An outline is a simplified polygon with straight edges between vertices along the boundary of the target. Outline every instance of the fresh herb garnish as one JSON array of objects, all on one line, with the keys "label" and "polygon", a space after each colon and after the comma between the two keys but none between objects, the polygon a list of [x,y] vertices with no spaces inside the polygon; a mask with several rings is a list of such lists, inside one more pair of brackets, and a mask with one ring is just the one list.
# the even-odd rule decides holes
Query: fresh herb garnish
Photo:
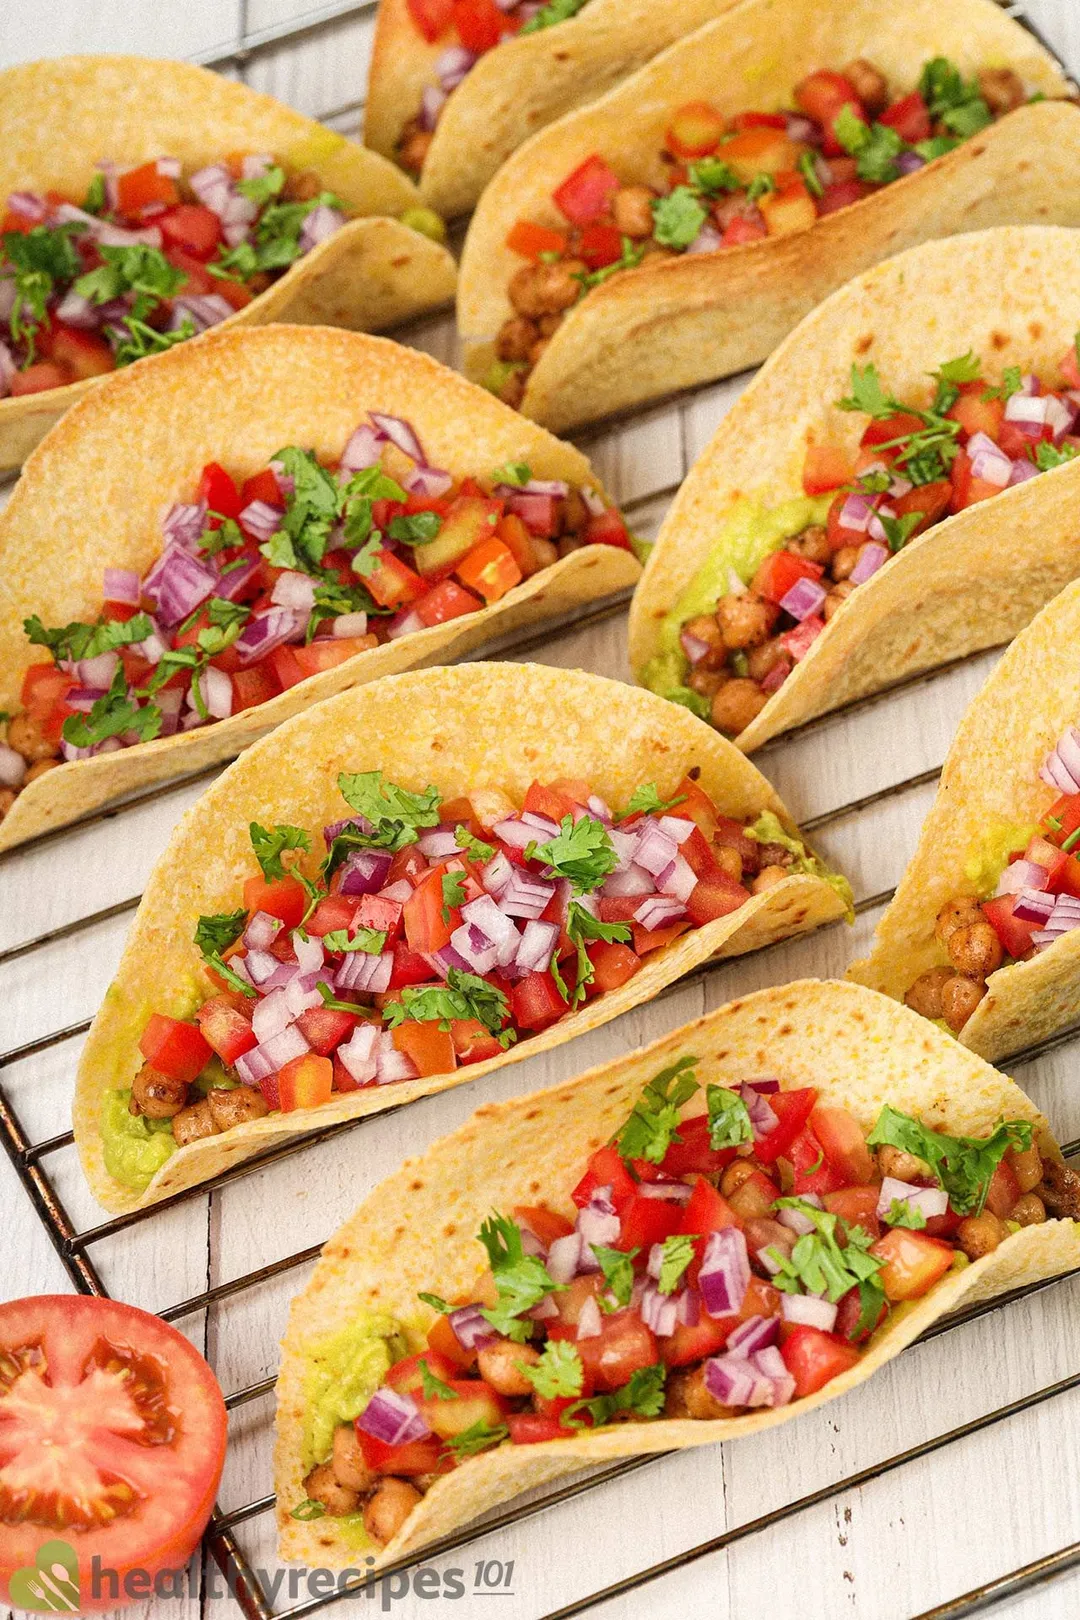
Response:
[{"label": "fresh herb garnish", "polygon": [[387,1002],[382,1010],[389,1028],[396,1027],[407,1019],[418,1022],[438,1021],[442,1029],[448,1030],[453,1021],[467,1019],[479,1021],[506,1048],[516,1040],[516,1032],[511,1028],[501,1028],[509,1012],[508,999],[502,991],[477,975],[451,968],[445,986],[405,986],[400,992],[401,999]]},{"label": "fresh herb garnish", "polygon": [[[773,1245],[765,1251],[776,1268],[772,1283],[783,1292],[823,1295],[833,1304],[854,1288],[858,1289],[862,1307],[857,1332],[875,1324],[885,1297],[879,1274],[884,1263],[869,1251],[875,1240],[863,1227],[843,1222],[837,1214],[821,1210],[798,1197],[776,1199],[775,1207],[795,1209],[813,1223],[815,1230],[798,1238],[789,1258]],[[846,1240],[842,1247],[837,1236],[838,1228]]]},{"label": "fresh herb garnish", "polygon": [[519,1362],[517,1366],[542,1399],[553,1399],[580,1396],[584,1381],[584,1369],[579,1351],[570,1341],[549,1339],[545,1344],[538,1363],[531,1365]]},{"label": "fresh herb garnish", "polygon": [[677,249],[685,249],[695,240],[707,218],[707,210],[700,200],[695,190],[685,185],[679,185],[666,195],[652,200],[655,240],[662,245]]},{"label": "fresh herb garnish", "polygon": [[499,1334],[522,1344],[529,1336],[533,1324],[520,1318],[551,1293],[562,1290],[565,1286],[554,1282],[539,1256],[525,1254],[520,1227],[512,1220],[493,1211],[480,1228],[479,1239],[487,1253],[498,1296],[495,1307],[481,1307],[481,1313]]},{"label": "fresh herb garnish", "polygon": [[993,1174],[1008,1149],[1027,1150],[1032,1144],[1032,1125],[1025,1120],[1002,1121],[987,1138],[955,1137],[934,1131],[923,1123],[886,1105],[867,1139],[868,1146],[887,1144],[914,1155],[929,1165],[948,1194],[951,1206],[957,1214],[964,1216],[981,1213]]},{"label": "fresh herb garnish", "polygon": [[84,227],[73,223],[51,228],[40,224],[27,232],[5,232],[0,239],[3,250],[2,257],[14,272],[14,298],[9,318],[9,328],[13,341],[25,345],[27,366],[35,360],[37,329],[46,318],[48,301],[58,286],[78,275],[82,263],[72,240]]},{"label": "fresh herb garnish", "polygon": [[928,1222],[921,1208],[905,1199],[894,1198],[887,1213],[882,1218],[888,1226],[897,1226],[914,1230],[924,1229]]},{"label": "fresh herb garnish", "polygon": [[423,1398],[427,1400],[438,1398],[443,1399],[459,1399],[458,1393],[432,1373],[426,1360],[421,1358],[418,1364],[421,1372]]},{"label": "fresh herb garnish", "polygon": [[327,1511],[323,1503],[313,1499],[305,1499],[290,1511],[290,1518],[304,1522],[315,1520],[324,1516]]},{"label": "fresh herb garnish", "polygon": [[616,1139],[620,1154],[624,1159],[642,1158],[656,1164],[661,1163],[670,1145],[683,1139],[678,1134],[679,1110],[698,1089],[695,1071],[698,1060],[694,1055],[687,1054],[658,1073],[645,1087]]},{"label": "fresh herb garnish", "polygon": [[551,970],[561,994],[574,1007],[585,999],[587,987],[595,978],[595,970],[587,950],[588,943],[598,941],[609,943],[630,941],[631,931],[629,924],[624,922],[604,922],[596,918],[578,900],[570,900],[565,925],[566,933],[577,949],[576,978],[573,990],[568,989],[557,962],[553,957]]},{"label": "fresh herb garnish", "polygon": [[349,847],[376,847],[396,851],[417,841],[420,829],[438,825],[441,794],[432,784],[420,793],[412,793],[387,780],[379,770],[359,773],[339,773],[338,787],[349,807],[371,824],[372,832],[364,833],[351,827],[332,842],[335,848],[344,837],[350,841]]},{"label": "fresh herb garnish", "polygon": [[243,931],[247,916],[246,910],[242,907],[232,914],[200,915],[193,940],[208,966],[234,989],[239,991],[249,998],[255,998],[256,990],[224,962],[222,953],[231,946]]},{"label": "fresh herb garnish", "polygon": [[624,811],[616,814],[615,821],[620,822],[637,813],[662,815],[686,800],[686,794],[678,794],[667,800],[662,799],[655,782],[640,784],[632,794]]},{"label": "fresh herb garnish", "polygon": [[667,1369],[663,1362],[635,1371],[626,1385],[610,1394],[576,1402],[562,1413],[560,1421],[568,1427],[581,1428],[584,1421],[576,1415],[587,1411],[596,1427],[602,1426],[621,1413],[632,1413],[645,1417],[657,1417],[663,1409]]},{"label": "fresh herb garnish", "polygon": [[249,833],[254,853],[266,879],[273,881],[284,879],[288,874],[282,860],[283,852],[297,850],[305,852],[310,851],[310,837],[304,829],[286,824],[275,824],[272,829],[268,829],[253,821],[249,826]]},{"label": "fresh herb garnish", "polygon": [[675,1289],[694,1256],[694,1244],[699,1234],[676,1234],[663,1239],[662,1254],[657,1285],[660,1292],[664,1294],[671,1294]]},{"label": "fresh herb garnish", "polygon": [[384,951],[387,936],[386,931],[360,925],[356,929],[355,934],[351,937],[346,929],[333,930],[325,935],[323,939],[324,946],[328,951],[347,953],[359,951],[371,955],[380,955]]},{"label": "fresh herb garnish", "polygon": [[478,1421],[467,1429],[445,1440],[445,1445],[459,1459],[477,1454],[499,1444],[509,1436],[509,1429],[504,1423],[492,1427],[482,1420]]},{"label": "fresh herb garnish", "polygon": [[464,903],[466,895],[465,874],[458,872],[445,872],[441,878],[442,902],[441,914],[444,923],[449,923],[451,908],[458,908]]},{"label": "fresh herb garnish", "polygon": [[577,14],[588,0],[548,0],[535,14],[525,22],[519,32],[524,35],[535,32],[568,20]]},{"label": "fresh herb garnish", "polygon": [[110,737],[132,731],[142,743],[158,736],[162,721],[161,711],[151,703],[140,707],[129,696],[123,664],[118,664],[109,691],[95,701],[88,715],[74,714],[64,720],[61,734],[65,741],[77,748],[92,747]]},{"label": "fresh herb garnish", "polygon": [[478,863],[486,863],[494,857],[495,851],[493,846],[474,836],[464,826],[459,824],[455,828],[454,836],[457,846],[473,860]]},{"label": "fresh herb garnish", "polygon": [[754,1138],[753,1128],[747,1107],[738,1092],[724,1086],[709,1084],[706,1089],[708,1111],[710,1147],[716,1151],[752,1142]]},{"label": "fresh herb garnish", "polygon": [[140,613],[125,621],[104,621],[94,624],[74,622],[59,628],[47,628],[36,614],[23,620],[23,628],[31,644],[46,646],[57,661],[66,660],[75,662],[96,657],[102,653],[145,640],[153,631],[153,623],[148,615]]},{"label": "fresh herb garnish", "polygon": [[588,893],[598,888],[619,862],[607,828],[593,816],[584,813],[576,822],[570,813],[562,819],[559,832],[543,844],[531,843],[525,849],[525,858],[543,860],[552,876],[568,878],[577,894]]},{"label": "fresh herb garnish", "polygon": [[[628,1305],[632,1295],[634,1280],[633,1259],[641,1251],[636,1247],[626,1252],[591,1243],[591,1248],[605,1279],[606,1291],[597,1296],[601,1311],[609,1314]],[[608,1293],[612,1296],[610,1300],[604,1296]]]},{"label": "fresh herb garnish", "polygon": [[1063,443],[1059,448],[1044,441],[1036,444],[1034,448],[1035,465],[1042,471],[1048,471],[1063,465],[1076,458],[1078,452],[1076,446]]}]

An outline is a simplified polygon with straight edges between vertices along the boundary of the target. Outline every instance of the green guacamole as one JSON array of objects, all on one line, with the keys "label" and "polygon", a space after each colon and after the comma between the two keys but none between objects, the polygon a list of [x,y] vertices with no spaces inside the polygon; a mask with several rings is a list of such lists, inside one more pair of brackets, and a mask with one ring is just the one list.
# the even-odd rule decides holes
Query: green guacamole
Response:
[{"label": "green guacamole", "polygon": [[641,673],[642,684],[657,694],[688,707],[701,718],[709,718],[709,702],[684,684],[690,666],[680,643],[681,628],[689,619],[714,611],[717,600],[730,590],[729,572],[733,570],[744,585],[749,585],[762,562],[785,542],[811,525],[824,522],[833,497],[828,495],[816,498],[798,497],[768,509],[751,497],[741,498],[731,509],[718,532],[707,557],[665,617],[660,628],[657,652]]},{"label": "green guacamole", "polygon": [[1026,848],[1032,838],[1039,830],[1035,824],[1022,824],[1000,820],[983,829],[970,847],[963,866],[964,877],[974,885],[978,896],[984,898],[992,894],[1011,855]]},{"label": "green guacamole", "polygon": [[330,1455],[335,1427],[360,1415],[392,1365],[408,1352],[399,1323],[389,1315],[359,1310],[353,1320],[335,1333],[306,1345],[304,1461],[305,1470],[325,1461]]},{"label": "green guacamole", "polygon": [[176,1144],[169,1119],[154,1120],[128,1112],[131,1089],[107,1090],[102,1106],[101,1125],[106,1169],[113,1178],[138,1192],[144,1191],[156,1173],[176,1149]]},{"label": "green guacamole", "polygon": [[763,812],[754,824],[745,829],[749,836],[763,843],[779,844],[795,857],[794,864],[788,869],[791,873],[812,875],[822,880],[834,889],[845,904],[848,922],[854,922],[854,896],[849,882],[842,874],[829,870],[820,859],[807,850],[804,844],[787,833],[773,812]]}]

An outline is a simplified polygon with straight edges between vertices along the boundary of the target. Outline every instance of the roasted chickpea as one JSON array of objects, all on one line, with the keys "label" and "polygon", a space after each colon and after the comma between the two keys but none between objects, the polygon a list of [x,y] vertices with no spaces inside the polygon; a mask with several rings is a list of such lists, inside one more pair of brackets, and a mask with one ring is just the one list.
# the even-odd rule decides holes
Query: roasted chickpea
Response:
[{"label": "roasted chickpea", "polygon": [[524,316],[519,315],[510,318],[503,323],[496,338],[495,349],[497,358],[504,361],[521,361],[527,359],[540,334],[536,324]]},{"label": "roasted chickpea", "polygon": [[377,1478],[368,1467],[353,1424],[349,1422],[339,1425],[334,1432],[331,1465],[335,1479],[338,1485],[348,1490],[363,1493],[369,1490],[376,1484]]},{"label": "roasted chickpea", "polygon": [[502,1339],[480,1350],[478,1355],[479,1374],[500,1394],[507,1396],[525,1396],[533,1393],[533,1385],[521,1370],[520,1364],[533,1367],[540,1361],[540,1353],[531,1346],[518,1344],[508,1339]]},{"label": "roasted chickpea", "polygon": [[951,961],[959,972],[972,978],[984,979],[1000,967],[1003,957],[1003,950],[995,929],[985,919],[955,929],[950,935],[947,947]]},{"label": "roasted chickpea", "polygon": [[421,1492],[406,1480],[392,1476],[385,1476],[364,1507],[363,1518],[365,1528],[374,1541],[384,1545],[391,1541],[400,1530],[413,1510],[422,1499]]},{"label": "roasted chickpea", "polygon": [[219,1130],[224,1131],[242,1123],[265,1116],[270,1111],[260,1089],[243,1084],[233,1088],[212,1087],[207,1094],[207,1099],[213,1119]]},{"label": "roasted chickpea", "polygon": [[1009,1161],[1022,1193],[1027,1193],[1037,1188],[1043,1177],[1043,1161],[1038,1147],[1033,1144],[1031,1148],[1023,1150],[1012,1150],[1009,1156]]},{"label": "roasted chickpea", "polygon": [[45,736],[36,722],[27,714],[18,714],[7,722],[6,739],[8,745],[22,755],[28,764],[34,764],[42,760],[55,758],[58,750]]},{"label": "roasted chickpea", "polygon": [[725,1198],[730,1198],[754,1173],[754,1165],[747,1159],[739,1159],[735,1160],[727,1166],[722,1175],[720,1183],[720,1190]]},{"label": "roasted chickpea", "polygon": [[1,822],[14,805],[17,795],[15,790],[4,788],[0,790],[0,820]]},{"label": "roasted chickpea", "polygon": [[1058,1218],[1080,1219],[1080,1176],[1061,1161],[1050,1159],[1045,1162],[1043,1179],[1038,1188],[1038,1192],[1048,1212]]},{"label": "roasted chickpea", "polygon": [[144,1115],[149,1118],[172,1118],[181,1111],[187,1099],[188,1087],[186,1082],[175,1080],[154,1069],[149,1063],[144,1063],[133,1080],[129,1111],[134,1115]]},{"label": "roasted chickpea", "polygon": [[653,194],[646,186],[634,185],[621,188],[613,197],[611,206],[614,224],[621,234],[636,239],[643,239],[653,235],[654,219],[652,208]]},{"label": "roasted chickpea", "polygon": [[800,534],[786,543],[786,549],[794,554],[820,564],[828,563],[833,552],[829,542],[826,528],[820,525],[811,525]]},{"label": "roasted chickpea", "polygon": [[960,1032],[986,993],[986,984],[956,973],[945,985],[942,992],[942,1016],[954,1032]]},{"label": "roasted chickpea", "polygon": [[558,557],[565,557],[578,550],[584,548],[587,543],[581,534],[568,534],[561,537],[557,543]]},{"label": "roasted chickpea", "polygon": [[718,865],[729,876],[741,882],[743,874],[743,862],[739,853],[733,846],[721,846],[714,849],[714,855]]},{"label": "roasted chickpea", "polygon": [[936,1177],[927,1163],[916,1156],[885,1143],[877,1149],[877,1162],[883,1178],[890,1177],[907,1182],[935,1181]]},{"label": "roasted chickpea", "polygon": [[759,646],[768,639],[779,612],[776,605],[749,593],[725,596],[718,601],[716,617],[725,648],[736,650]]},{"label": "roasted chickpea", "polygon": [[536,567],[534,571],[538,571],[549,566],[558,560],[559,552],[556,544],[545,538],[534,536],[530,536]]},{"label": "roasted chickpea", "polygon": [[541,316],[536,323],[540,337],[551,337],[563,320],[563,316],[560,312]]},{"label": "roasted chickpea", "polygon": [[519,407],[523,399],[526,387],[526,374],[523,368],[508,373],[500,383],[496,391],[497,397],[510,406],[515,409]]},{"label": "roasted chickpea", "polygon": [[790,669],[790,657],[777,637],[766,641],[759,646],[747,651],[747,665],[749,677],[758,682],[762,681],[776,666],[781,664]]},{"label": "roasted chickpea", "polygon": [[1009,1233],[1005,1224],[989,1210],[984,1209],[980,1215],[966,1218],[960,1222],[956,1232],[956,1241],[969,1259],[976,1260],[994,1251]]},{"label": "roasted chickpea", "polygon": [[752,1259],[757,1256],[759,1251],[773,1247],[779,1250],[784,1257],[789,1257],[795,1245],[797,1234],[777,1220],[768,1216],[750,1217],[745,1224],[745,1234],[747,1246]]},{"label": "roasted chickpea", "polygon": [[541,338],[534,343],[529,352],[528,357],[528,362],[531,367],[535,367],[539,362],[544,352],[550,341],[550,338]]},{"label": "roasted chickpea", "polygon": [[887,79],[874,65],[862,58],[851,60],[842,70],[844,76],[850,81],[866,111],[874,115],[882,111],[889,105],[890,97]]},{"label": "roasted chickpea", "polygon": [[717,617],[703,613],[689,620],[682,626],[685,634],[706,644],[709,650],[695,666],[695,670],[703,669],[710,670],[720,669],[725,665],[727,651]]},{"label": "roasted chickpea", "polygon": [[571,489],[558,505],[558,520],[561,533],[574,532],[584,529],[588,522],[589,516],[588,510],[580,493]]},{"label": "roasted chickpea", "polygon": [[767,695],[754,680],[739,678],[727,682],[718,692],[713,701],[711,712],[712,723],[718,729],[730,735],[737,735],[756,718],[767,701]]},{"label": "roasted chickpea", "polygon": [[410,131],[408,125],[397,147],[398,160],[402,167],[414,173],[420,173],[433,140],[433,133],[414,126]]},{"label": "roasted chickpea", "polygon": [[515,273],[509,285],[509,297],[513,306],[520,314],[533,318],[548,314],[560,313],[576,303],[582,292],[582,283],[574,277],[585,273],[587,268],[581,261],[570,259],[524,266]]},{"label": "roasted chickpea", "polygon": [[182,1146],[194,1141],[218,1134],[219,1129],[215,1122],[207,1099],[203,1097],[197,1102],[182,1109],[173,1119],[173,1134],[177,1144]]},{"label": "roasted chickpea", "polygon": [[998,117],[1026,103],[1027,96],[1023,82],[1013,70],[1006,68],[994,68],[980,70],[976,76],[980,92],[991,112]]},{"label": "roasted chickpea", "polygon": [[784,866],[771,864],[762,867],[761,871],[753,879],[750,887],[753,894],[761,893],[775,886],[786,878],[788,874],[787,870]]},{"label": "roasted chickpea", "polygon": [[826,624],[830,621],[857,587],[848,579],[837,584],[828,592],[823,605],[823,614]]},{"label": "roasted chickpea", "polygon": [[665,1405],[665,1416],[704,1420],[726,1418],[735,1415],[735,1409],[724,1405],[713,1396],[706,1386],[704,1365],[700,1365],[691,1371],[675,1373],[669,1377]]},{"label": "roasted chickpea", "polygon": [[359,1505],[360,1499],[358,1492],[343,1486],[337,1481],[331,1463],[326,1463],[315,1466],[304,1480],[304,1489],[308,1499],[320,1502],[330,1515],[343,1516],[355,1512]]},{"label": "roasted chickpea", "polygon": [[972,896],[961,896],[948,901],[938,912],[935,925],[935,936],[939,943],[947,946],[952,933],[958,928],[982,920],[982,914],[977,901]]},{"label": "roasted chickpea", "polygon": [[747,1179],[730,1197],[729,1201],[743,1224],[753,1218],[769,1215],[775,1196],[775,1189],[771,1186],[767,1188],[760,1183]]},{"label": "roasted chickpea", "polygon": [[1041,1198],[1034,1192],[1027,1192],[1019,1199],[1010,1210],[1009,1219],[1023,1226],[1040,1224],[1046,1221],[1047,1217],[1046,1207]]},{"label": "roasted chickpea", "polygon": [[39,760],[28,768],[23,785],[25,786],[57,767],[61,763],[59,759],[52,758]]},{"label": "roasted chickpea", "polygon": [[730,678],[727,670],[712,670],[699,667],[688,674],[686,683],[689,688],[710,701]]},{"label": "roasted chickpea", "polygon": [[904,997],[905,1004],[924,1017],[935,1019],[944,1017],[942,999],[944,988],[955,976],[953,969],[946,967],[935,967],[921,974],[909,988]]},{"label": "roasted chickpea", "polygon": [[839,548],[833,553],[830,571],[834,580],[838,582],[846,580],[856,565],[861,547],[857,546],[845,546]]}]

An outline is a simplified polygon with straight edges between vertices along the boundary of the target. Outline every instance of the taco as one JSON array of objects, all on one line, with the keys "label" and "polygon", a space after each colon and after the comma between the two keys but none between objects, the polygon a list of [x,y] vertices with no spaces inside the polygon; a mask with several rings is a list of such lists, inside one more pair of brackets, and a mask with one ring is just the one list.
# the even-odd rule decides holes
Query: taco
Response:
[{"label": "taco", "polygon": [[1074,648],[1080,625],[1080,583],[1073,582],[1017,638],[964,715],[945,762],[936,798],[895,896],[878,925],[870,957],[851,966],[848,977],[898,998],[951,1030],[964,1045],[993,1061],[1047,1038],[1080,1018],[1080,861],[1076,852],[1080,837],[1080,683]]},{"label": "taco", "polygon": [[1066,95],[1071,88],[1047,50],[991,0],[910,0],[900,16],[888,0],[749,0],[670,48],[607,95],[536,135],[510,159],[485,192],[466,239],[459,280],[458,315],[468,374],[552,429],[568,428],[758,363],[822,298],[886,255],[938,236],[1009,222],[1077,223],[1080,213],[1068,182],[1080,153],[1080,116],[1073,106],[1028,104]]},{"label": "taco", "polygon": [[850,887],[814,857],[766,780],[722,738],[648,694],[596,675],[492,663],[405,674],[331,698],[250,749],[184,818],[147,886],[117,974],[91,1029],[79,1068],[74,1114],[76,1140],[90,1186],[106,1208],[133,1208],[199,1181],[277,1141],[430,1094],[569,1039],[640,1003],[710,957],[735,955],[850,914]]},{"label": "taco", "polygon": [[378,1568],[448,1534],[509,1497],[595,1464],[753,1434],[856,1387],[949,1311],[1074,1268],[1080,1261],[1080,1178],[1064,1164],[1044,1118],[1013,1082],[885,998],[852,985],[803,982],[754,994],[565,1085],[482,1108],[462,1127],[382,1184],[328,1243],[311,1280],[292,1307],[279,1376],[275,1471],[281,1556],[341,1568],[369,1549]]},{"label": "taco", "polygon": [[471,210],[504,160],[531,135],[566,112],[599,96],[671,43],[732,7],[738,0],[680,0],[674,5],[657,5],[654,0],[519,0],[502,8],[492,0],[380,0],[365,109],[365,142],[416,176],[424,202],[447,218]]},{"label": "taco", "polygon": [[0,849],[63,824],[121,793],[228,758],[276,723],[333,691],[473,646],[634,583],[640,573],[625,526],[583,457],[425,355],[383,339],[326,328],[273,326],[216,334],[163,356],[153,367],[112,377],[72,412],[32,457],[0,522],[0,707],[9,711],[6,752],[0,764]]},{"label": "taco", "polygon": [[102,376],[219,324],[246,325],[281,319],[377,330],[452,298],[456,267],[441,242],[443,228],[400,171],[375,154],[245,86],[188,63],[124,56],[66,57],[9,68],[0,76],[0,470],[18,466],[53,423]]},{"label": "taco", "polygon": [[1079,485],[1077,418],[1080,238],[1058,227],[1003,228],[924,245],[876,267],[834,295],[794,332],[727,414],[670,508],[635,596],[630,619],[631,664],[640,682],[703,715],[749,752],[790,727],[957,656],[1006,641],[1080,570],[1080,545],[1073,516]]}]

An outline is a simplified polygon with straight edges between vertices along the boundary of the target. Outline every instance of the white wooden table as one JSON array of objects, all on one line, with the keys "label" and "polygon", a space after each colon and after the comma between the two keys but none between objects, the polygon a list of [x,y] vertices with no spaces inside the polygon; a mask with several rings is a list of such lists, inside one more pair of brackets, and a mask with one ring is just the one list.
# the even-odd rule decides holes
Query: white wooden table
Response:
[{"label": "white wooden table", "polygon": [[[431,1567],[465,1569],[466,1602],[395,1595],[389,1608],[401,1618],[485,1611],[471,1591],[476,1560],[513,1560],[512,1595],[502,1594],[501,1620],[538,1620],[728,1534],[728,1543],[590,1607],[603,1620],[792,1615],[801,1620],[901,1620],[955,1612],[938,1607],[1080,1541],[1080,1387],[1031,1404],[1030,1397],[1080,1373],[1075,1325],[1080,1283],[1066,1280],[913,1348],[855,1395],[751,1441],[664,1458],[476,1539]],[[462,1121],[480,1101],[544,1086],[645,1041],[744,991],[808,974],[837,975],[865,948],[881,902],[865,908],[853,932],[841,927],[724,967],[570,1046],[521,1062],[504,1074],[413,1105],[95,1243],[86,1251],[111,1294],[162,1311],[321,1243],[381,1177]],[[90,1019],[116,966],[133,902],[178,817],[200,789],[189,783],[0,862],[0,1060],[4,1084],[32,1142],[64,1132],[82,1031],[50,1041],[57,1031]],[[0,64],[76,50],[125,50],[181,56],[212,64],[350,133],[357,129],[372,28],[372,5],[288,0],[9,0],[0,10]],[[995,661],[992,653],[767,749],[759,759],[802,825],[824,816],[815,840],[867,901],[895,884],[911,851],[957,718]],[[652,532],[671,494],[741,387],[737,379],[587,437],[601,474],[644,533]],[[178,1323],[209,1356],[227,1394],[271,1378],[289,1299],[309,1273],[304,1264],[181,1316]],[[0,1162],[4,1297],[70,1289],[72,1284],[8,1161]],[[226,1515],[270,1492],[271,1395],[236,1406],[220,1504]],[[1077,1046],[1066,1045],[1015,1070],[1065,1142],[1080,1136]],[[530,658],[627,677],[624,614],[531,647]],[[996,1609],[1013,1620],[1078,1614],[1080,1575],[1076,1568]],[[1030,0],[1028,12],[1075,70],[1080,70],[1080,0]],[[77,1233],[101,1222],[68,1147],[46,1161]],[[272,1516],[245,1517],[234,1532],[249,1562],[274,1574]],[[206,1589],[166,1608],[177,1620],[238,1615],[233,1599]],[[408,341],[453,361],[453,324],[446,318],[410,331]],[[934,1441],[1016,1402],[1029,1404],[933,1452]],[[744,1527],[816,1492],[822,1499],[747,1535]],[[378,1597],[347,1599],[349,1612],[382,1613]],[[924,1453],[878,1475],[876,1467],[915,1447]]]}]

